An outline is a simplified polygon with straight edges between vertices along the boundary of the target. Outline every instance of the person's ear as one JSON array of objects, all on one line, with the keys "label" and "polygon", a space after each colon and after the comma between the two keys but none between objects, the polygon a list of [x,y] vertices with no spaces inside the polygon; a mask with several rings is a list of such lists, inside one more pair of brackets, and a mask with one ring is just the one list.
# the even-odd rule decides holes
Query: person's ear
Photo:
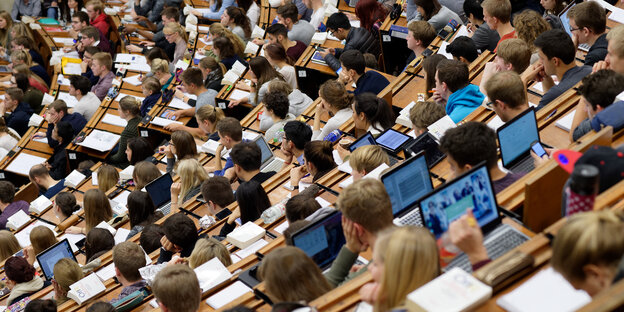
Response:
[{"label": "person's ear", "polygon": [[506,108],[506,104],[503,102],[499,100],[495,100],[494,103],[495,107],[496,105],[498,106],[502,109]]},{"label": "person's ear", "polygon": [[366,114],[365,116],[364,112],[359,112],[361,113],[357,114],[357,117],[361,120],[365,120],[366,118]]},{"label": "person's ear", "polygon": [[416,45],[421,46],[423,46],[422,41],[423,40],[417,40],[415,41]]},{"label": "person's ear", "polygon": [[172,243],[173,248],[177,254],[178,253],[181,252],[183,249],[179,246],[177,245]]},{"label": "person's ear", "polygon": [[166,312],[170,311],[162,304],[163,303],[157,300],[159,306],[162,312]]},{"label": "person's ear", "polygon": [[122,276],[118,268],[115,266],[115,275],[116,277],[120,277]]},{"label": "person's ear", "polygon": [[603,110],[605,109],[600,105],[598,104],[597,103],[595,111],[598,112],[602,111]]},{"label": "person's ear", "polygon": [[606,271],[608,270],[606,267],[593,264],[584,265],[582,269],[585,276],[584,286],[584,290],[588,291],[591,295],[595,294],[606,288],[610,285],[613,276]]},{"label": "person's ear", "polygon": [[468,171],[472,169],[472,165],[467,164],[466,163],[463,167],[464,172]]},{"label": "person's ear", "polygon": [[449,90],[448,86],[447,86],[446,82],[441,82],[441,84],[444,90]]},{"label": "person's ear", "polygon": [[459,58],[459,62],[460,61],[464,63],[470,64],[472,62],[470,62],[465,58],[462,56],[460,56]]}]

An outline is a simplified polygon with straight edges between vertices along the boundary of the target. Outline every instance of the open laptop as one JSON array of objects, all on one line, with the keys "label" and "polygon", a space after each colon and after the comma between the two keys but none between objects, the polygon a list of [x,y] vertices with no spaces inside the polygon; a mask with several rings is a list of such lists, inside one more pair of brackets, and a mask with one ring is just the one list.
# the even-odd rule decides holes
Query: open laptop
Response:
[{"label": "open laptop", "polygon": [[[558,16],[561,22],[564,29],[572,39],[573,36],[569,21],[568,13],[570,9],[576,5],[576,1],[572,1],[562,12],[560,12]],[[579,49],[585,52],[588,52],[590,47],[588,44],[579,44],[578,49]]]},{"label": "open laptop", "polygon": [[415,155],[421,151],[424,151],[426,161],[429,169],[433,168],[437,164],[447,156],[439,149],[439,145],[434,136],[430,132],[425,132],[409,143],[404,147],[405,155],[411,156]]},{"label": "open laptop", "polygon": [[400,165],[392,169],[381,176],[381,180],[385,187],[391,201],[394,220],[394,224],[398,226],[409,225],[417,225],[422,226],[422,222],[417,204],[418,199],[430,192],[433,188],[427,165],[426,158],[422,151],[401,163]]},{"label": "open laptop", "polygon": [[[484,244],[490,258],[495,259],[529,239],[526,235],[509,225],[502,223],[499,209],[486,165],[482,163],[450,182],[436,189],[419,200],[420,212],[424,224],[434,235],[437,240],[447,231],[450,223],[464,215],[468,208],[472,208],[473,213],[484,235]],[[471,266],[466,255],[462,253],[452,260],[446,268],[459,267],[471,273]]]},{"label": "open laptop", "polygon": [[46,280],[50,281],[54,277],[53,270],[55,265],[60,259],[65,258],[69,258],[77,263],[76,257],[74,255],[69,242],[68,239],[63,239],[54,245],[43,251],[36,256],[37,260]]},{"label": "open laptop", "polygon": [[169,214],[171,209],[171,186],[173,182],[172,178],[170,173],[166,173],[161,176],[148,184],[145,187],[146,190],[153,202],[156,208],[162,212],[165,215]]},{"label": "open laptop", "polygon": [[532,143],[540,140],[534,108],[530,108],[506,123],[497,129],[497,135],[499,143],[502,162],[503,167],[512,172],[517,173],[527,173],[534,169],[534,164],[530,152]]},{"label": "open laptop", "polygon": [[293,246],[297,247],[304,251],[322,270],[328,269],[338,255],[339,252],[346,241],[343,233],[342,224],[342,212],[336,211],[331,214],[301,229],[292,235]]},{"label": "open laptop", "polygon": [[[349,150],[351,153],[355,151],[358,147],[369,145],[377,145],[377,143],[374,137],[371,133],[372,132],[367,132],[367,133],[363,135],[355,141],[349,145]],[[388,165],[392,166],[397,163],[400,159],[396,157],[386,149],[384,148],[389,157],[390,164]]]},{"label": "open laptop", "polygon": [[258,135],[254,141],[260,149],[262,154],[261,166],[260,171],[264,173],[273,171],[278,172],[282,167],[284,163],[284,160],[274,155],[270,147],[266,141],[263,135]]}]

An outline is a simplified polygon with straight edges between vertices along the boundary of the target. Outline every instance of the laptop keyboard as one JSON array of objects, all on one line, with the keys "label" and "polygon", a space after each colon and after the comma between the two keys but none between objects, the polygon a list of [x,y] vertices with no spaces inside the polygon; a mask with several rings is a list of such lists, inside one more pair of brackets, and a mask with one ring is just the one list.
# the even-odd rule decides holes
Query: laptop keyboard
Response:
[{"label": "laptop keyboard", "polygon": [[171,210],[171,202],[168,202],[168,203],[164,205],[157,209],[158,210],[165,215],[165,216],[169,214]]},{"label": "laptop keyboard", "polygon": [[419,208],[415,208],[407,214],[394,220],[395,225],[400,226],[406,226],[410,225],[415,226],[423,226],[423,223],[419,212]]},{"label": "laptop keyboard", "polygon": [[389,155],[388,155],[389,157],[390,167],[394,166],[395,164],[399,162],[399,159],[393,156]]},{"label": "laptop keyboard", "polygon": [[[493,260],[499,258],[510,250],[518,246],[528,240],[528,237],[515,229],[508,225],[504,224],[493,231],[487,238],[484,243],[488,256]],[[445,269],[446,271],[457,266],[467,272],[472,272],[472,267],[466,254],[462,253],[453,259]]]},{"label": "laptop keyboard", "polygon": [[529,156],[520,162],[513,166],[510,170],[511,172],[516,173],[527,173],[531,171],[535,168],[533,160],[533,158]]},{"label": "laptop keyboard", "polygon": [[265,173],[273,171],[278,172],[281,168],[282,167],[284,162],[282,159],[278,158],[274,158],[268,165],[261,170],[261,172]]}]

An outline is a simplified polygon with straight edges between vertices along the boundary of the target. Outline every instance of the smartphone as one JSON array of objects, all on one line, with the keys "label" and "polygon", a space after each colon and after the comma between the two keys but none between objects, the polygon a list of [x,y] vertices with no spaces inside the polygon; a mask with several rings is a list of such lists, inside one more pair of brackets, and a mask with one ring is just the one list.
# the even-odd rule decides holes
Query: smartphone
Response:
[{"label": "smartphone", "polygon": [[216,219],[218,220],[222,220],[227,217],[232,213],[229,209],[225,208],[224,209],[215,215]]},{"label": "smartphone", "polygon": [[540,158],[547,154],[543,146],[539,141],[534,141],[531,147],[531,148],[534,153]]}]

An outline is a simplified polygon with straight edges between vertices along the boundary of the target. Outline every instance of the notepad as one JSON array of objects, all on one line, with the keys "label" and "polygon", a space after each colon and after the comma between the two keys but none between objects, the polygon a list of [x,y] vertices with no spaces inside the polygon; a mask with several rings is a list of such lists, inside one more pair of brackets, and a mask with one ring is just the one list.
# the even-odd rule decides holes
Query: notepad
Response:
[{"label": "notepad", "polygon": [[439,141],[446,131],[449,129],[456,127],[456,125],[450,117],[450,116],[446,115],[440,119],[432,124],[428,127],[427,128],[430,133]]},{"label": "notepad", "polygon": [[232,302],[243,295],[247,293],[251,293],[253,290],[246,285],[240,281],[236,281],[236,282],[213,295],[206,300],[206,303],[215,309],[219,309],[229,303]]},{"label": "notepad", "polygon": [[29,175],[29,172],[32,166],[46,162],[48,160],[45,158],[29,154],[25,152],[20,152],[14,159],[7,167],[5,170],[11,172],[27,176]]},{"label": "notepad", "polygon": [[142,81],[139,80],[140,75],[135,75],[133,76],[127,77],[122,79],[123,82],[130,84],[134,86],[138,86],[142,84]]},{"label": "notepad", "polygon": [[229,98],[231,100],[238,100],[242,99],[246,97],[249,97],[250,93],[250,92],[245,91],[238,89],[234,89],[231,94]]},{"label": "notepad", "polygon": [[96,228],[106,229],[107,230],[113,235],[115,235],[117,231],[116,229],[109,225],[106,221],[103,221],[96,225]]},{"label": "notepad", "polygon": [[109,151],[116,145],[120,138],[120,135],[95,129],[81,142],[76,144],[102,152]]},{"label": "notepad", "polygon": [[220,261],[217,257],[216,257],[198,267],[194,269],[198,279],[203,293],[207,292],[209,290],[231,278],[232,275],[229,271]]},{"label": "notepad", "polygon": [[585,291],[580,290],[576,290],[557,272],[553,268],[548,268],[541,271],[524,283],[508,294],[499,298],[496,303],[501,307],[509,311],[519,312],[530,311],[575,311],[591,301],[591,299]]},{"label": "notepad", "polygon": [[44,195],[40,195],[39,197],[30,203],[29,213],[30,212],[38,214],[36,215],[41,215],[48,207],[52,206],[52,202],[46,197]]},{"label": "notepad", "polygon": [[74,300],[79,305],[101,293],[107,290],[105,286],[96,274],[91,274],[86,277],[71,285],[67,295],[67,297]]},{"label": "notepad", "polygon": [[576,110],[574,110],[569,113],[555,122],[555,125],[560,128],[568,132],[571,130],[574,117]]},{"label": "notepad", "polygon": [[286,220],[279,225],[274,228],[274,231],[280,234],[284,234],[283,233],[289,226],[289,222]]},{"label": "notepad", "polygon": [[180,109],[187,109],[192,107],[192,106],[177,98],[175,98],[167,105],[170,107]]},{"label": "notepad", "polygon": [[108,114],[105,114],[101,120],[102,123],[108,124],[121,127],[126,127],[127,123],[127,121],[119,116],[107,113]]},{"label": "notepad", "polygon": [[263,247],[269,244],[268,243],[265,239],[260,239],[254,243],[244,249],[238,250],[240,251],[235,252],[235,255],[242,259],[244,259],[249,256],[254,254],[258,251]]},{"label": "notepad", "polygon": [[170,124],[175,123],[180,124],[184,124],[181,122],[177,121],[160,117],[154,117],[151,122],[152,124],[157,126],[164,127]]}]

